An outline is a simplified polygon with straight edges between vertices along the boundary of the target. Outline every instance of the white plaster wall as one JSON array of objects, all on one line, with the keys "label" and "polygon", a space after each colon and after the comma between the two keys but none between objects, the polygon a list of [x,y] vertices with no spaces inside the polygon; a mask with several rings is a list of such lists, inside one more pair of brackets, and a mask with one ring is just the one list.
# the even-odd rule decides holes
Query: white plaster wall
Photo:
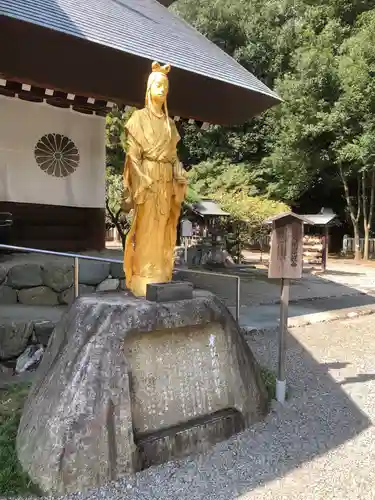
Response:
[{"label": "white plaster wall", "polygon": [[[85,115],[69,110],[56,108],[47,104],[31,103],[15,98],[0,96],[0,201],[35,203],[79,207],[101,208],[105,206],[105,119],[97,116]],[[42,136],[49,133],[58,133],[69,137],[77,146],[80,156],[79,166],[74,172],[65,178],[51,176],[42,171],[35,160],[34,153],[35,145]]]}]

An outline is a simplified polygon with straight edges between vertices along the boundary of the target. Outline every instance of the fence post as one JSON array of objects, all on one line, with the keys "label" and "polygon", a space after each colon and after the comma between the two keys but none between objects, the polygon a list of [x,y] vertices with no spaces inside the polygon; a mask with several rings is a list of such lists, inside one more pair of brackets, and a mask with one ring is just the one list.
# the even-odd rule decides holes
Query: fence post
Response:
[{"label": "fence post", "polygon": [[[342,250],[344,254],[346,254],[350,252],[354,253],[355,249],[354,240],[355,239],[347,236],[344,236],[342,246]],[[369,253],[375,254],[375,239],[370,237],[369,242]],[[363,252],[364,250],[364,238],[360,238],[360,251]]]},{"label": "fence post", "polygon": [[238,324],[240,320],[240,291],[241,293],[240,286],[240,279],[241,278],[237,277],[236,297],[236,319]]},{"label": "fence post", "polygon": [[74,295],[76,299],[79,295],[79,259],[80,258],[76,257],[74,259]]}]

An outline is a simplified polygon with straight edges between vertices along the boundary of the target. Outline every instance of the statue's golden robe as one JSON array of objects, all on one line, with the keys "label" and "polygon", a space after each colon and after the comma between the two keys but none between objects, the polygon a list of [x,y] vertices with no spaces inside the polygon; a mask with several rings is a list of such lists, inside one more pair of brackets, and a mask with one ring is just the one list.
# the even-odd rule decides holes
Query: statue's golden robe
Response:
[{"label": "statue's golden robe", "polygon": [[135,209],[131,228],[127,236],[124,257],[124,268],[127,286],[136,296],[145,296],[147,284],[170,281],[172,276],[177,227],[182,202],[185,196],[187,181],[177,156],[176,146],[180,138],[173,120],[169,119],[169,128],[166,117],[158,118],[146,108],[134,112],[126,126],[128,145],[124,173],[125,206]]}]

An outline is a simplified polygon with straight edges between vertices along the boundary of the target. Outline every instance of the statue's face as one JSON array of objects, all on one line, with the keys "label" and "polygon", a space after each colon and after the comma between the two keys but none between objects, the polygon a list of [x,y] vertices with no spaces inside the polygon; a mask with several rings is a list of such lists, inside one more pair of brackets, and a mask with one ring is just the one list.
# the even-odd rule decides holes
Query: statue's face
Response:
[{"label": "statue's face", "polygon": [[151,83],[150,91],[151,99],[156,102],[160,104],[164,104],[168,93],[169,84],[166,76],[160,73],[155,73],[152,84]]}]

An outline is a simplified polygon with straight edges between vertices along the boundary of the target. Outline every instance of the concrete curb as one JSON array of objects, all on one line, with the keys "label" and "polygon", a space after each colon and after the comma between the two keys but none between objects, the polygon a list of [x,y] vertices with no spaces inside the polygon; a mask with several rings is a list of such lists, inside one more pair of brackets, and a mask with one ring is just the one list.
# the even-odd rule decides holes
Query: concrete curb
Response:
[{"label": "concrete curb", "polygon": [[[300,304],[306,302],[312,302],[327,299],[327,300],[337,298],[337,295],[331,295],[323,296],[314,296],[302,298],[290,298],[289,304]],[[280,299],[279,298],[275,299],[267,300],[252,304],[253,306],[276,305],[280,305]],[[346,297],[363,296],[368,295],[366,292],[357,290],[352,293],[345,293],[340,295],[340,297]]]},{"label": "concrete curb", "polygon": [[[320,323],[326,323],[344,319],[352,319],[357,317],[375,314],[375,305],[369,305],[367,306],[350,308],[333,311],[327,311],[289,318],[288,324],[288,328],[298,328],[309,325]],[[241,325],[241,330],[244,335],[253,335],[265,333],[272,331],[278,330],[279,326],[278,323],[271,326],[263,328],[259,328],[251,326]]]}]

